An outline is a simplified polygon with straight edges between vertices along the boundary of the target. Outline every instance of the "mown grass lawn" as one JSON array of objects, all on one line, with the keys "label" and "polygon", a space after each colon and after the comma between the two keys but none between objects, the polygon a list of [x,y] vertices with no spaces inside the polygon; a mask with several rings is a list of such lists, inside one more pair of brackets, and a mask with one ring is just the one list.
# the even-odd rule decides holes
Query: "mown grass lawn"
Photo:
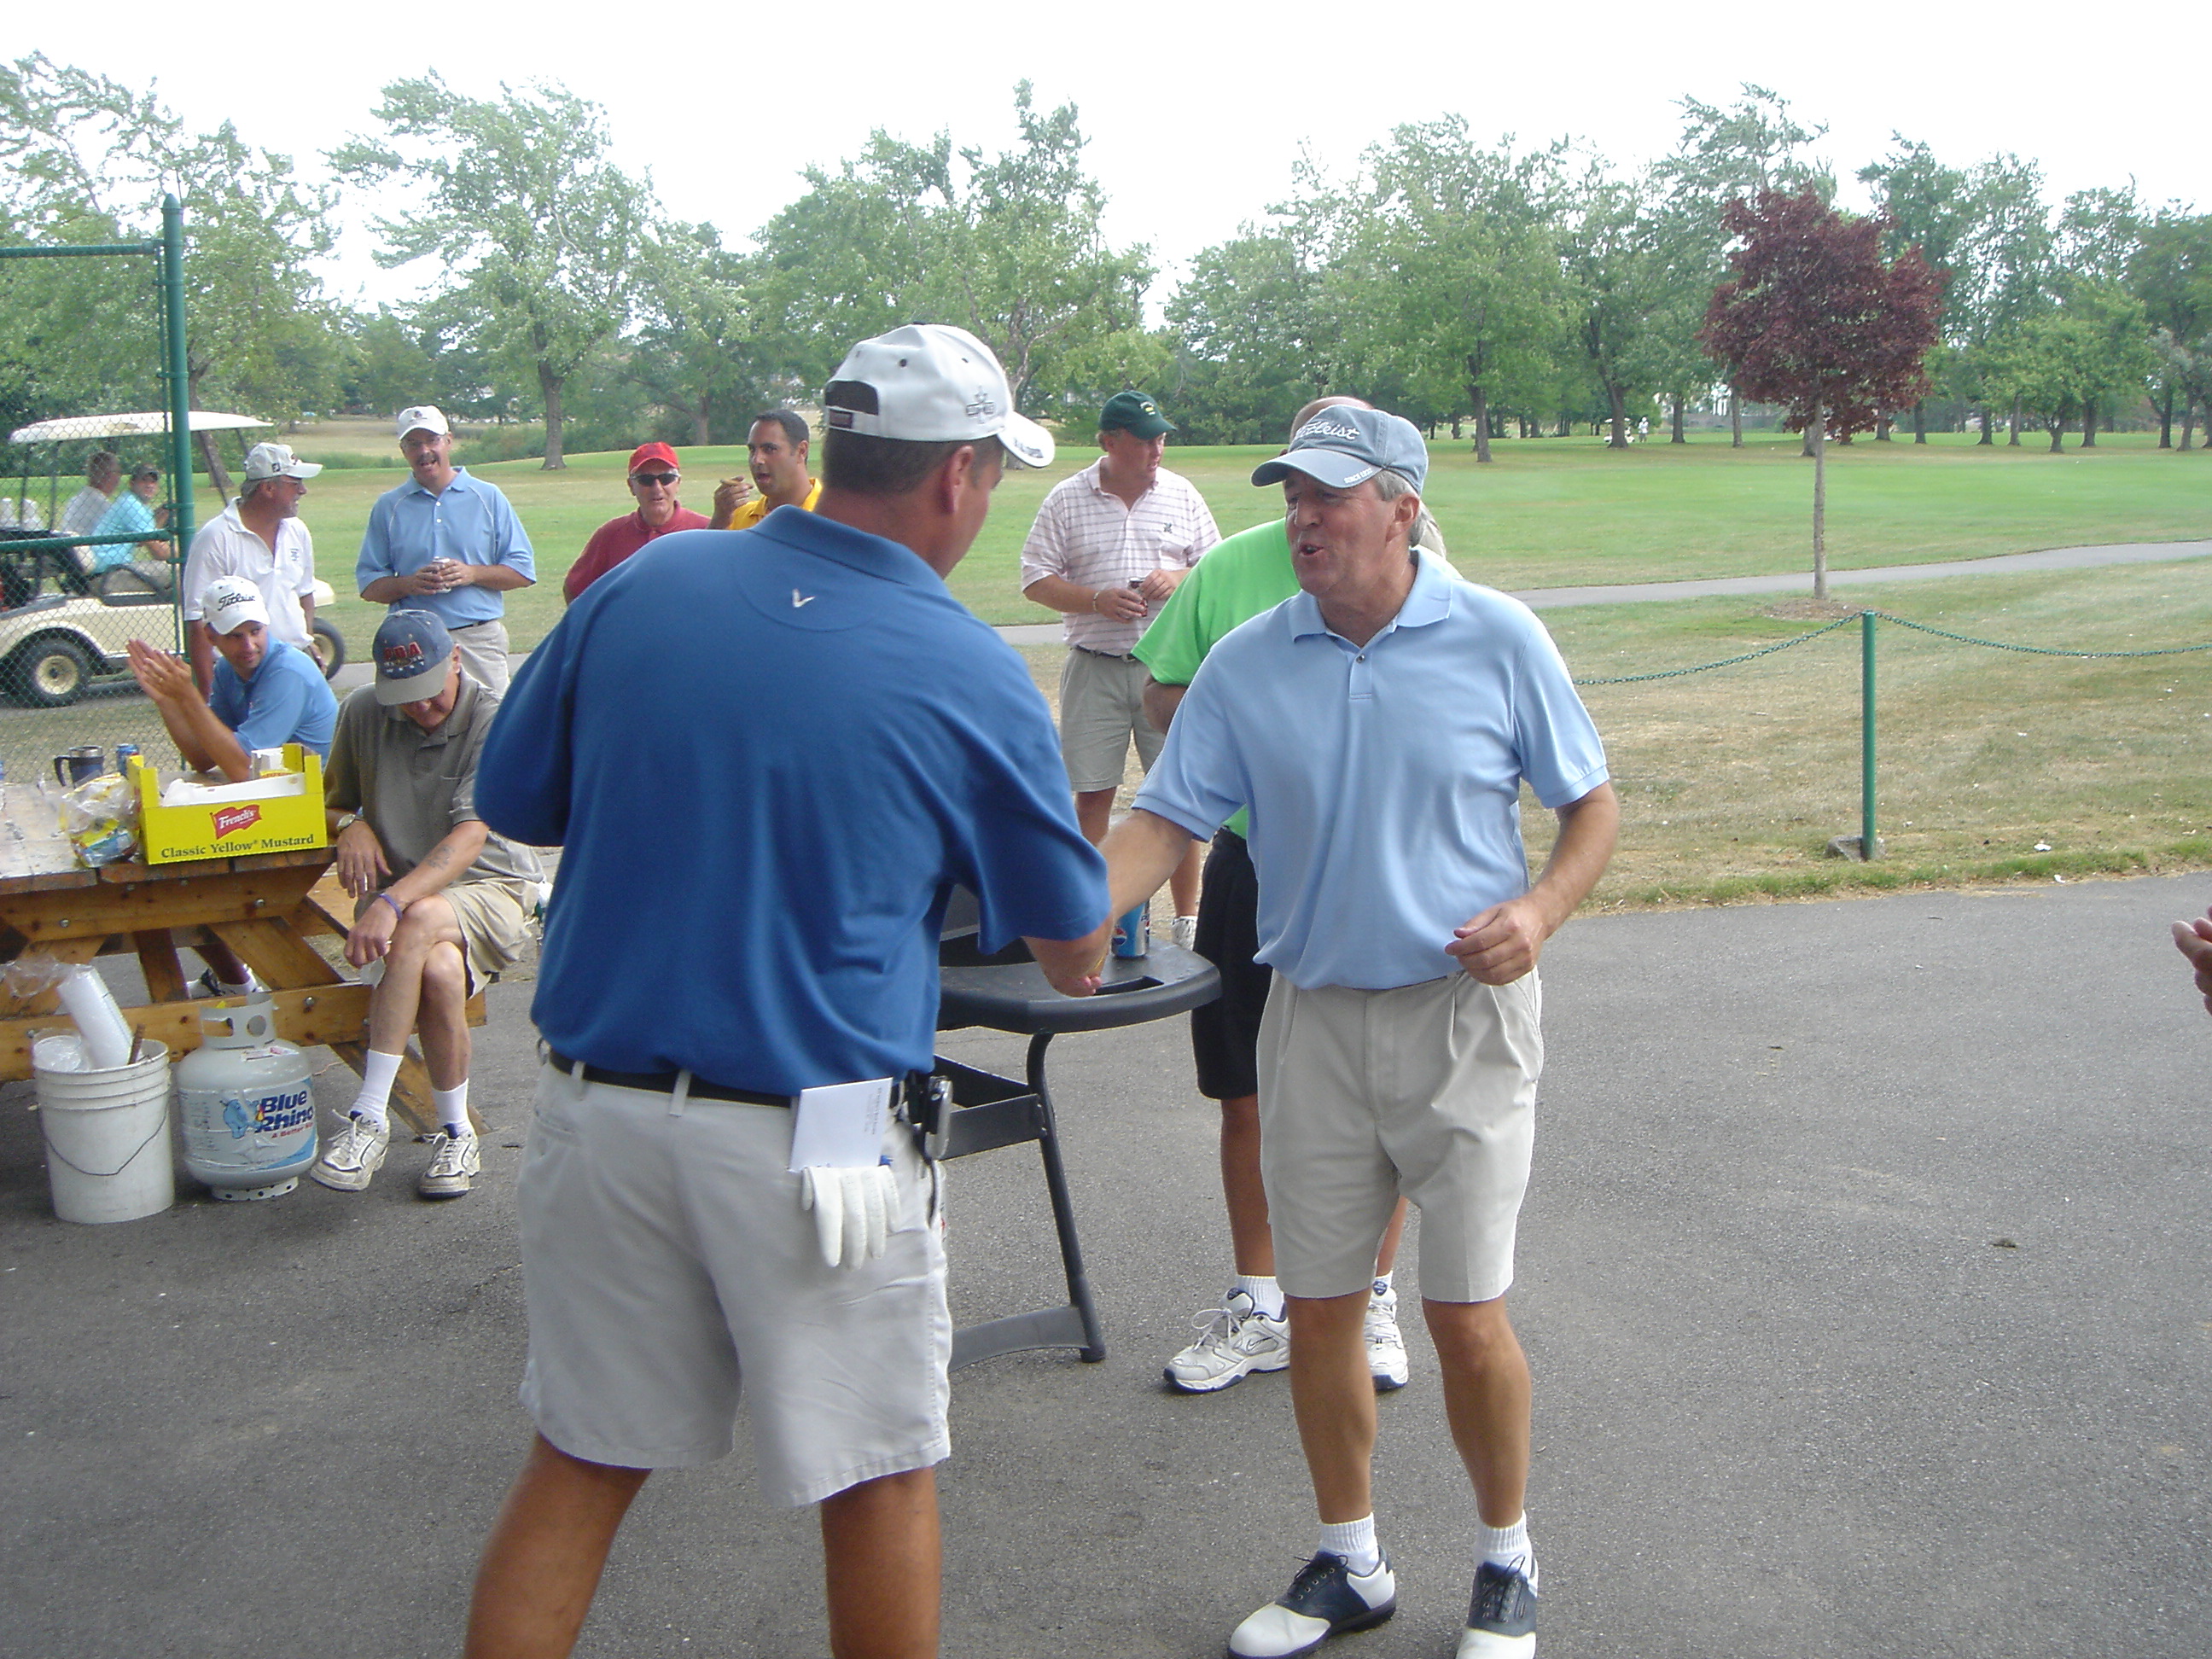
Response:
[{"label": "mown grass lawn", "polygon": [[[1856,618],[1826,634],[1802,603],[1720,599],[1554,610],[1546,617],[1603,736],[1624,814],[1620,849],[1591,901],[1598,909],[1783,899],[1927,884],[1949,886],[2171,872],[2212,866],[2212,649],[2155,656],[2044,655],[1965,644],[1887,622],[1876,623],[1877,830],[1886,850],[1872,865],[1826,855],[1828,840],[1861,830],[1861,636]],[[1850,602],[1953,634],[2014,646],[2100,653],[2212,646],[2212,560],[1852,588]],[[1555,820],[1524,792],[1522,828],[1534,867],[1547,853]],[[1737,665],[1626,684],[1605,682],[1704,665],[1795,640],[1802,641]],[[1057,688],[1059,647],[1024,651],[1048,700]],[[1133,763],[1124,781],[1123,807],[1139,780]]]},{"label": "mown grass lawn", "polygon": [[[1855,626],[1740,666],[1623,685],[1595,682],[1695,665],[1805,635],[1819,623],[1761,599],[1717,599],[1553,610],[1547,616],[1605,736],[1626,807],[1622,845],[1596,902],[1617,906],[1808,895],[1911,884],[2051,879],[2212,866],[2212,652],[2165,657],[2043,656],[1973,647],[1885,623],[1879,630],[1878,823],[1887,855],[1872,866],[1823,857],[1827,839],[1859,830],[1859,645]],[[1791,437],[1759,436],[1741,453],[1711,434],[1680,449],[1658,443],[1615,453],[1587,439],[1502,441],[1487,469],[1449,441],[1436,445],[1428,496],[1466,573],[1505,589],[1804,570],[1811,478]],[[2105,435],[2094,451],[1979,448],[1966,439],[1852,447],[1832,453],[1830,551],[1838,568],[1972,557],[2050,546],[2212,538],[2212,454],[2159,452],[2149,434]],[[2112,652],[2212,643],[2212,560],[1848,589],[1850,601],[1966,635],[2075,652]],[[508,597],[513,637],[526,650],[558,619],[559,579],[594,526],[628,508],[621,454],[589,454],[549,475],[531,461],[483,467],[512,498],[538,546],[539,585]],[[1009,474],[976,549],[954,574],[954,592],[994,623],[1051,621],[1018,595],[1018,548],[1039,500],[1093,453],[1071,445],[1047,472]],[[315,479],[305,508],[325,576],[349,596],[353,558],[371,501],[404,476],[390,467],[331,469]],[[1227,532],[1272,516],[1277,496],[1245,481],[1268,448],[1170,450],[1170,463],[1198,483]],[[700,506],[744,455],[726,448],[684,451],[687,500]],[[345,598],[332,614],[362,651],[379,610]],[[1049,647],[1027,653],[1049,695],[1061,654]],[[1540,859],[1551,817],[1528,803],[1531,850]]]},{"label": "mown grass lawn", "polygon": [[[1427,495],[1462,571],[1506,589],[1776,573],[1809,568],[1810,470],[1790,435],[1757,435],[1739,453],[1717,433],[1678,447],[1658,442],[1614,453],[1588,437],[1499,441],[1491,466],[1478,466],[1465,444],[1437,442]],[[1860,442],[1830,452],[1829,557],[1835,568],[1949,560],[2054,546],[2212,537],[2212,453],[2158,452],[2152,434],[2103,434],[2096,448],[2049,456],[2032,442],[2015,451],[1948,434],[1928,444]],[[559,580],[597,525],[628,509],[622,453],[573,456],[565,472],[546,473],[533,461],[495,464],[479,470],[509,495],[537,547],[539,583],[507,601],[516,648],[534,644],[559,616]],[[1079,442],[1065,443],[1052,469],[1008,474],[979,543],[952,578],[955,593],[994,623],[1053,620],[1018,594],[1018,549],[1043,493],[1096,454]],[[391,468],[329,471],[316,479],[305,508],[323,574],[345,596],[369,503],[404,476],[395,455]],[[1204,492],[1224,533],[1257,523],[1277,511],[1278,493],[1250,487],[1248,474],[1270,447],[1170,449],[1168,461]],[[740,448],[684,450],[686,501],[704,509],[715,480],[743,466]],[[333,613],[356,650],[365,647],[374,612],[355,601]]]}]

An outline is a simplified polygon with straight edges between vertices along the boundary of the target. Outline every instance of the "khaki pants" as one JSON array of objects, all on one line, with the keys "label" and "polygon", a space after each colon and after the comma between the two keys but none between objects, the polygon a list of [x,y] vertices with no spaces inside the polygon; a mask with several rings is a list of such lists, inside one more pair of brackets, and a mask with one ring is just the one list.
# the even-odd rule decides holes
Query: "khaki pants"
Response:
[{"label": "khaki pants", "polygon": [[479,684],[502,696],[509,684],[508,635],[503,621],[496,619],[451,630],[453,640],[460,651],[463,667]]}]

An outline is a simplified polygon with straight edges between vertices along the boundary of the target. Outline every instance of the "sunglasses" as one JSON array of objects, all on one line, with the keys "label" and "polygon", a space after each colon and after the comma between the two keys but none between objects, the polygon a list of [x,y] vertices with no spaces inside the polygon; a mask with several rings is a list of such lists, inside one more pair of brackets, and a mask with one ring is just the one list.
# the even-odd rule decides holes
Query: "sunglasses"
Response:
[{"label": "sunglasses", "polygon": [[631,474],[632,483],[672,485],[678,481],[680,475],[676,471],[641,471]]}]

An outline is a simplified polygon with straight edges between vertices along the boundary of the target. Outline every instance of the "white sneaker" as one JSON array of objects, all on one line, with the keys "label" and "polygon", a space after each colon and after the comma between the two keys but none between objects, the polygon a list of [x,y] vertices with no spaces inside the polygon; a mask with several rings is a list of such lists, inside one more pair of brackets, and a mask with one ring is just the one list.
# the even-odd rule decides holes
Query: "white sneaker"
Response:
[{"label": "white sneaker", "polygon": [[1397,1323],[1397,1299],[1394,1288],[1372,1293],[1364,1317],[1364,1341],[1374,1385],[1378,1393],[1395,1391],[1407,1385],[1409,1376],[1408,1355]]},{"label": "white sneaker", "polygon": [[1239,1289],[1228,1294],[1222,1307],[1201,1313],[1194,1322],[1204,1332],[1200,1340],[1177,1354],[1164,1369],[1164,1380],[1176,1390],[1192,1393],[1213,1392],[1230,1387],[1251,1372],[1280,1370],[1288,1364],[1289,1332],[1286,1321],[1261,1313],[1248,1293]]},{"label": "white sneaker", "polygon": [[1194,950],[1197,916],[1176,915],[1171,923],[1172,943],[1178,947],[1187,951]]},{"label": "white sneaker", "polygon": [[350,1117],[338,1134],[325,1143],[309,1172],[311,1178],[325,1187],[342,1191],[363,1191],[386,1158],[390,1136],[388,1124],[373,1124],[358,1115]]},{"label": "white sneaker", "polygon": [[458,1135],[441,1132],[431,1138],[432,1160],[417,1183],[418,1194],[426,1199],[441,1199],[461,1196],[471,1191],[473,1179],[481,1170],[480,1139],[471,1129]]}]

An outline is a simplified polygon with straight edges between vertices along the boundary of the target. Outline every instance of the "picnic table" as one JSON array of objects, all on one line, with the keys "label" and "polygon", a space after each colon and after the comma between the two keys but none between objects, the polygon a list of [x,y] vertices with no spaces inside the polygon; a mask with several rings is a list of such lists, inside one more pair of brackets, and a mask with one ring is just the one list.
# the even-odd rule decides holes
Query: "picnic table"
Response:
[{"label": "picnic table", "polygon": [[[129,861],[82,868],[58,824],[55,801],[40,788],[12,781],[0,786],[0,963],[37,951],[65,963],[85,963],[103,954],[135,952],[143,973],[149,1001],[123,1007],[125,1021],[179,1054],[199,1047],[202,1000],[191,998],[177,950],[210,937],[228,945],[268,989],[278,1036],[301,1047],[326,1046],[358,1073],[366,1051],[365,1027],[371,990],[312,941],[344,937],[353,908],[331,867],[334,854],[325,848],[156,865]],[[0,981],[0,1080],[30,1078],[32,1035],[62,1022],[52,990],[24,998]],[[411,1048],[394,1089],[393,1109],[419,1133],[437,1128],[428,1073]],[[484,997],[481,989],[465,1005],[470,1024],[485,1023]]]}]

